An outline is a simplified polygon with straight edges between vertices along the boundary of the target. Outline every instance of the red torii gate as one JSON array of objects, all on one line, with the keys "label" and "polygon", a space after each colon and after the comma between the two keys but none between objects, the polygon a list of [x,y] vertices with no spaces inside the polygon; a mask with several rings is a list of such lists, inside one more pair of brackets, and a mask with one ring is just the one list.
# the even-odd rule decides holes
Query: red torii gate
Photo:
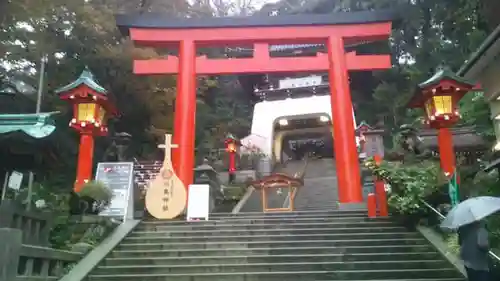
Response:
[{"label": "red torii gate", "polygon": [[[392,29],[393,11],[369,12],[340,13],[321,15],[296,15],[269,17],[212,18],[208,19],[184,19],[155,14],[117,15],[117,23],[123,34],[128,35],[137,45],[155,47],[172,47],[178,49],[178,56],[168,56],[164,59],[134,60],[134,73],[142,75],[178,74],[175,118],[174,125],[174,142],[180,146],[173,153],[173,165],[179,177],[187,187],[193,181],[196,97],[196,75],[234,74],[247,73],[323,72],[328,71],[330,80],[333,129],[340,203],[355,203],[363,201],[360,178],[360,172],[355,137],[351,95],[349,86],[348,71],[376,70],[391,68],[390,55],[358,55],[354,52],[345,53],[345,45],[388,39]],[[323,44],[327,46],[328,54],[319,54],[314,57],[272,58],[268,47],[273,44]],[[197,47],[246,46],[253,46],[254,54],[252,58],[210,59],[204,56],[197,56]]]}]

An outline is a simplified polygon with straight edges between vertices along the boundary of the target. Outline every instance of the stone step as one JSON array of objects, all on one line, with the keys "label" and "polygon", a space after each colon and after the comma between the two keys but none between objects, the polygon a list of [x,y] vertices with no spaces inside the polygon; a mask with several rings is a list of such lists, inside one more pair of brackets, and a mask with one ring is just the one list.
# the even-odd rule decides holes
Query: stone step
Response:
[{"label": "stone step", "polygon": [[321,262],[325,261],[338,262],[358,262],[362,261],[367,262],[375,260],[378,261],[403,260],[409,261],[416,260],[439,260],[442,256],[437,252],[433,251],[425,252],[400,252],[378,253],[344,254],[345,253],[336,254],[315,252],[317,253],[304,254],[297,249],[294,254],[286,254],[280,255],[272,254],[273,250],[269,249],[268,254],[254,255],[247,255],[201,256],[167,257],[162,256],[158,257],[145,256],[141,257],[113,258],[107,258],[102,265],[107,266],[132,266],[155,265],[207,265],[230,264],[244,264],[267,263],[271,264],[275,262],[282,263],[294,263],[306,261],[309,262]]},{"label": "stone step", "polygon": [[203,230],[209,231],[226,230],[258,229],[268,229],[291,228],[297,229],[300,228],[339,228],[362,227],[370,227],[375,228],[384,227],[399,226],[393,222],[387,220],[379,221],[370,221],[372,220],[357,222],[338,222],[334,220],[326,221],[312,222],[306,221],[278,223],[263,223],[259,222],[255,223],[237,223],[239,224],[229,223],[214,222],[211,224],[189,223],[180,225],[160,224],[141,224],[136,227],[135,231],[150,231],[154,230],[163,231],[180,231]]},{"label": "stone step", "polygon": [[165,265],[156,265],[152,264],[146,265],[130,265],[108,266],[100,266],[93,272],[96,274],[111,274],[115,273],[124,274],[179,274],[241,272],[241,273],[250,272],[269,272],[321,270],[332,271],[337,270],[341,271],[348,270],[356,270],[361,272],[365,270],[382,270],[403,269],[411,270],[416,269],[443,269],[452,266],[448,263],[439,259],[433,260],[399,260],[377,261],[355,261],[345,262],[331,261],[309,262],[287,262],[257,263],[240,264],[234,263],[227,264]]},{"label": "stone step", "polygon": [[379,270],[367,270],[363,271],[357,270],[326,270],[304,271],[295,270],[291,271],[276,272],[247,272],[243,273],[239,272],[223,273],[177,274],[157,274],[153,273],[143,274],[93,274],[89,276],[89,281],[168,281],[250,281],[275,281],[280,279],[290,281],[337,280],[335,281],[343,280],[347,281],[358,280],[368,281],[377,279],[386,281],[403,280],[413,280],[438,281],[463,280],[464,278],[454,268],[420,269],[401,269]]},{"label": "stone step", "polygon": [[358,213],[353,214],[349,215],[341,216],[343,215],[329,214],[319,216],[312,214],[293,216],[295,215],[283,216],[264,216],[242,217],[234,216],[222,217],[211,219],[207,221],[201,221],[191,222],[176,220],[165,220],[145,221],[141,223],[146,224],[151,224],[155,225],[162,224],[174,225],[179,224],[207,224],[225,222],[237,223],[240,222],[257,221],[277,223],[283,221],[323,221],[327,220],[344,221],[351,221],[355,220],[368,221],[381,221],[388,220],[388,218],[368,218],[366,214]]},{"label": "stone step", "polygon": [[260,222],[261,223],[299,222],[322,222],[326,221],[347,222],[352,222],[377,221],[381,222],[390,220],[387,218],[369,218],[365,215],[341,216],[330,214],[331,215],[320,216],[310,215],[275,217],[260,217],[250,218],[228,217],[223,219],[191,222],[176,220],[167,220],[145,221],[141,224],[148,225],[191,225],[195,224],[199,225],[228,224],[240,224]]},{"label": "stone step", "polygon": [[336,207],[338,203],[334,202],[329,208],[325,207],[317,208],[311,208],[307,210],[298,210],[290,212],[273,212],[263,213],[262,211],[256,212],[242,212],[233,214],[231,213],[211,213],[210,216],[213,217],[237,217],[260,216],[268,217],[285,216],[292,216],[311,215],[322,216],[328,214],[336,215],[341,216],[347,216],[355,214],[360,215],[366,215],[366,213],[358,211],[346,210],[340,210]]},{"label": "stone step", "polygon": [[336,239],[313,240],[306,236],[306,238],[294,240],[281,240],[271,241],[264,239],[265,240],[249,241],[242,240],[236,241],[230,241],[192,242],[188,243],[184,242],[176,243],[172,242],[168,243],[163,243],[159,242],[153,243],[144,243],[143,241],[139,240],[134,243],[124,242],[117,246],[117,250],[144,250],[167,249],[219,249],[241,247],[255,248],[272,247],[292,247],[307,246],[326,247],[331,246],[341,247],[348,246],[374,246],[409,245],[417,245],[426,244],[428,241],[420,237],[412,238],[384,238],[360,239],[352,240],[354,239],[334,240]]},{"label": "stone step", "polygon": [[219,235],[215,233],[211,235],[202,237],[198,236],[187,236],[171,237],[163,235],[161,232],[150,236],[127,237],[122,241],[125,243],[137,241],[145,243],[181,243],[204,242],[214,242],[218,241],[223,242],[245,242],[271,240],[287,241],[304,239],[313,240],[319,240],[336,239],[340,240],[349,239],[353,240],[360,239],[386,239],[409,238],[417,238],[421,236],[417,233],[405,231],[401,232],[362,233],[313,233],[299,234],[288,232],[290,233],[280,233],[264,235],[258,234],[252,234],[250,230],[246,235],[234,236],[236,235]]},{"label": "stone step", "polygon": [[410,245],[406,244],[396,245],[380,245],[358,246],[337,246],[327,245],[325,246],[313,244],[309,245],[303,245],[298,243],[292,247],[277,247],[273,244],[268,247],[258,247],[259,245],[249,248],[248,246],[242,247],[237,246],[224,248],[201,248],[197,247],[193,249],[161,249],[153,247],[149,250],[115,250],[110,254],[109,258],[145,258],[150,257],[154,258],[183,257],[202,257],[232,256],[273,255],[309,255],[332,254],[350,256],[352,255],[357,256],[365,254],[366,256],[375,255],[383,255],[387,253],[406,253],[410,255],[416,252],[432,252],[436,250],[427,244],[420,244]]},{"label": "stone step", "polygon": [[139,237],[143,238],[160,236],[165,237],[197,237],[220,236],[225,236],[230,235],[235,236],[260,235],[279,235],[302,234],[350,234],[372,233],[395,232],[399,233],[404,232],[412,233],[403,227],[394,226],[377,228],[369,227],[336,228],[319,227],[319,228],[314,227],[306,228],[284,228],[288,225],[284,225],[282,228],[274,229],[254,229],[250,228],[244,229],[237,229],[195,230],[182,231],[176,230],[133,231],[128,237],[132,238]]}]

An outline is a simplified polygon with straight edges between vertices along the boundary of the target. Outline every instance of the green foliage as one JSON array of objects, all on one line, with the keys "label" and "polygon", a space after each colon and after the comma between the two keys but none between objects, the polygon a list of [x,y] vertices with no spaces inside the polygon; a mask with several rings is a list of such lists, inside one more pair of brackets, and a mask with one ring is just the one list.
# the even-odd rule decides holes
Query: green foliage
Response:
[{"label": "green foliage", "polygon": [[446,242],[448,247],[451,251],[453,253],[456,255],[459,255],[460,251],[460,246],[458,240],[458,235],[456,234],[451,234],[446,237]]},{"label": "green foliage", "polygon": [[97,181],[91,181],[83,185],[81,191],[77,194],[81,197],[88,197],[93,199],[97,201],[103,202],[106,206],[110,203],[113,196],[113,194],[111,190],[108,186],[101,182]]},{"label": "green foliage", "polygon": [[391,186],[388,192],[388,203],[393,213],[404,215],[418,215],[426,212],[426,208],[422,204],[422,200],[425,200],[439,192],[441,186],[445,183],[445,179],[439,167],[439,163],[430,160],[422,161],[418,163],[406,164],[394,162],[384,162],[378,166],[373,159],[366,159],[365,166],[377,177],[382,179]]},{"label": "green foliage", "polygon": [[[119,34],[113,19],[114,14],[141,11],[153,11],[179,17],[197,17],[221,14],[226,10],[248,10],[248,7],[235,7],[231,1],[219,1],[216,7],[210,6],[206,0],[191,5],[186,1],[96,0],[82,1],[48,0],[32,1],[4,1],[0,4],[2,27],[0,31],[0,89],[10,89],[22,82],[29,91],[18,91],[22,94],[13,98],[3,98],[0,107],[1,113],[33,112],[35,108],[34,94],[38,86],[38,70],[40,58],[46,54],[48,58],[43,95],[42,111],[62,111],[56,118],[57,128],[52,144],[57,152],[51,160],[36,168],[36,180],[52,188],[69,190],[73,183],[78,144],[77,134],[66,126],[72,117],[72,108],[58,99],[53,90],[76,79],[85,66],[89,66],[101,85],[108,89],[121,115],[119,119],[110,121],[110,133],[125,131],[133,135],[127,153],[138,159],[158,158],[157,142],[161,142],[165,133],[172,133],[174,107],[176,95],[176,82],[174,76],[139,76],[132,74],[133,59],[144,59],[162,56],[172,50],[137,48]],[[226,133],[233,132],[240,137],[247,136],[250,125],[251,107],[244,99],[236,77],[223,78],[199,77],[198,86],[199,103],[197,112],[196,145],[199,150],[220,146]],[[94,160],[100,161],[110,142],[104,138],[96,139]],[[0,161],[0,169],[10,166],[8,161]]]},{"label": "green foliage", "polygon": [[490,107],[487,101],[484,97],[483,92],[471,92],[462,99],[460,103],[460,112],[462,116],[461,124],[469,126],[473,126],[477,132],[487,140],[492,141],[495,139],[495,134],[491,117]]}]

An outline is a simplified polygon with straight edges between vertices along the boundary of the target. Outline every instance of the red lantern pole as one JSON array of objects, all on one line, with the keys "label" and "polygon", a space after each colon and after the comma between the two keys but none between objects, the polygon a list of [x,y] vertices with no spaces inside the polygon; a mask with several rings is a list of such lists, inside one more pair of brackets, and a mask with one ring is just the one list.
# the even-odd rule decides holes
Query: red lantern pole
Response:
[{"label": "red lantern pole", "polygon": [[[364,132],[364,136],[366,141],[365,148],[365,152],[367,155],[367,157],[373,157],[376,164],[379,165],[382,163],[385,152],[384,151],[383,136],[384,130],[369,130]],[[385,188],[385,182],[381,179],[377,177],[373,177],[375,187],[374,194],[376,203],[376,207],[378,207],[378,212],[381,217],[388,217],[388,211],[387,198]]]},{"label": "red lantern pole", "polygon": [[236,165],[236,161],[237,145],[240,145],[239,141],[233,136],[229,134],[225,141],[226,149],[229,155],[229,171],[228,169],[229,177],[229,181],[230,183],[234,181],[235,177]]},{"label": "red lantern pole", "polygon": [[236,152],[234,151],[230,151],[229,154],[229,174],[234,174],[236,170]]},{"label": "red lantern pole", "polygon": [[94,146],[94,137],[90,134],[82,133],[80,139],[79,151],[78,158],[78,162],[76,180],[74,188],[74,192],[80,192],[83,185],[89,181],[92,177],[93,156]]},{"label": "red lantern pole", "polygon": [[453,137],[451,132],[449,128],[440,128],[438,131],[438,141],[440,157],[440,161],[441,167],[444,173],[448,176],[452,175],[455,171],[456,161],[453,143]]},{"label": "red lantern pole", "polygon": [[[374,179],[375,183],[375,194],[377,199],[379,214],[382,217],[386,217],[389,215],[388,208],[387,197],[385,189],[385,182],[381,179],[377,177]],[[382,162],[383,160],[382,155],[378,154],[374,156],[375,163],[379,166]]]},{"label": "red lantern pole", "polygon": [[368,217],[371,218],[375,218],[377,215],[377,201],[376,196],[374,193],[370,193],[369,195],[368,193],[367,201]]}]

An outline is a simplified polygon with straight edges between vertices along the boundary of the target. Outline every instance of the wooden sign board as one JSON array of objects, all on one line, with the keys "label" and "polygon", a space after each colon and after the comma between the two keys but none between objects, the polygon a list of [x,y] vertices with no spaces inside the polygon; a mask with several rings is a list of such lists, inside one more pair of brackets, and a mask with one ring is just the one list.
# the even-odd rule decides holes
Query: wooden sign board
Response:
[{"label": "wooden sign board", "polygon": [[367,158],[368,157],[372,157],[376,155],[378,155],[382,157],[384,156],[384,150],[383,137],[382,135],[370,134],[365,134],[365,141],[366,141],[364,146]]},{"label": "wooden sign board", "polygon": [[126,219],[128,218],[132,218],[134,209],[132,192],[133,190],[133,162],[102,162],[98,164],[95,180],[103,183],[109,187],[112,191],[113,195],[110,206],[101,212],[99,215]]},{"label": "wooden sign board", "polygon": [[202,219],[207,220],[209,219],[210,203],[210,186],[207,184],[194,184],[189,186],[187,213],[186,220],[191,221],[197,219]]},{"label": "wooden sign board", "polygon": [[187,198],[187,192],[184,184],[176,175],[171,162],[171,149],[177,147],[171,143],[172,136],[169,134],[165,134],[165,144],[159,146],[165,149],[165,155],[162,167],[159,173],[154,180],[152,180],[146,194],[145,202],[148,212],[157,219],[172,219],[177,217],[185,211]]}]

